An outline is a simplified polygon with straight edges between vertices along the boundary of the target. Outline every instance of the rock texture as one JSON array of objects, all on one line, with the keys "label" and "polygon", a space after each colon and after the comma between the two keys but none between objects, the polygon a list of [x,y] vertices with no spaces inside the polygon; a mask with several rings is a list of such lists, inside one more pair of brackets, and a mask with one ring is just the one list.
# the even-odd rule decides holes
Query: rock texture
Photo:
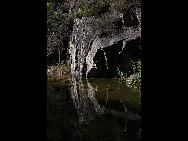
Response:
[{"label": "rock texture", "polygon": [[130,62],[130,58],[136,59],[140,57],[140,49],[139,49],[141,38],[141,13],[140,4],[134,8],[125,12],[121,12],[115,11],[108,12],[99,17],[83,17],[80,19],[74,19],[74,24],[72,34],[70,38],[69,49],[69,58],[70,56],[69,62],[71,65],[71,73],[77,77],[81,76],[88,77],[115,77],[118,70],[124,73],[129,73],[130,69],[129,67]]}]

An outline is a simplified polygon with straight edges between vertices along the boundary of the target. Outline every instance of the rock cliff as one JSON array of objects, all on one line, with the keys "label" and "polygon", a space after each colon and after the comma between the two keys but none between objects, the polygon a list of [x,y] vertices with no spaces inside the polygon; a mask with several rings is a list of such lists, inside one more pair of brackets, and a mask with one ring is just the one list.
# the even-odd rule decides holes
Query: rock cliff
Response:
[{"label": "rock cliff", "polygon": [[71,64],[71,73],[77,77],[81,76],[86,77],[115,77],[119,70],[125,74],[130,74],[130,60],[136,60],[140,58],[141,54],[140,55],[141,33],[141,11],[139,3],[135,6],[127,9],[123,11],[114,10],[110,10],[105,12],[98,16],[92,16],[88,17],[74,18],[74,22],[73,29],[70,39],[69,46],[69,64]]}]

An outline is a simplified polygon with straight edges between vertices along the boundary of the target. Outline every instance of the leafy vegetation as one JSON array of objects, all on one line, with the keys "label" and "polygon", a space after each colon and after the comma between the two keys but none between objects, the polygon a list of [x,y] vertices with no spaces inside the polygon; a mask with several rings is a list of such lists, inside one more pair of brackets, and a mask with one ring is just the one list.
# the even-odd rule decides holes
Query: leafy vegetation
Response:
[{"label": "leafy vegetation", "polygon": [[94,0],[96,1],[92,0],[93,1],[89,0],[80,0],[82,1],[78,1],[76,5],[76,10],[74,14],[76,18],[86,17],[95,16],[100,14],[103,13],[109,9],[110,2],[113,0]]},{"label": "leafy vegetation", "polygon": [[110,10],[112,11],[116,10],[122,12],[127,10],[133,7],[141,1],[139,0],[113,0],[111,3]]},{"label": "leafy vegetation", "polygon": [[141,0],[79,0],[78,2],[77,0],[76,9],[74,15],[77,18],[85,17],[96,16],[102,14],[103,14],[108,11],[113,11],[115,10],[123,12],[124,11],[132,7],[137,4]]},{"label": "leafy vegetation", "polygon": [[126,74],[125,74],[118,69],[117,70],[117,76],[121,79],[119,80],[126,81],[126,84],[130,87],[134,88],[134,90],[135,90],[141,94],[141,62],[140,60],[135,62],[133,61],[131,61],[131,68],[133,72],[131,73],[134,73],[129,76]]},{"label": "leafy vegetation", "polygon": [[65,47],[68,38],[71,32],[72,24],[71,26],[72,20],[72,19],[68,12],[68,3],[64,0],[48,0],[47,5],[47,56],[56,51],[60,52],[59,53],[59,63],[61,62],[60,53],[61,51],[66,49],[66,45]]},{"label": "leafy vegetation", "polygon": [[135,72],[135,73],[126,79],[127,85],[131,86],[133,88],[141,94],[141,61],[137,61],[139,62],[134,62],[133,64],[133,68]]},{"label": "leafy vegetation", "polygon": [[60,64],[58,65],[48,66],[47,74],[48,76],[48,81],[61,80],[66,81],[69,77],[70,79],[70,67],[68,65],[64,64]]}]

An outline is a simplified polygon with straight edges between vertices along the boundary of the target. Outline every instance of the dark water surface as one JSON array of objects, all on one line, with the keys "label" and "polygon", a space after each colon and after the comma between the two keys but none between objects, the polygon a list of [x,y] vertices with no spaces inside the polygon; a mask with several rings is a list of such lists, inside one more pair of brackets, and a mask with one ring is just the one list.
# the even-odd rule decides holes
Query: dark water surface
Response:
[{"label": "dark water surface", "polygon": [[49,81],[47,89],[47,100],[48,104],[47,109],[47,131],[48,141],[139,141],[140,139],[141,125],[141,119],[140,115],[141,111],[140,94],[131,89],[132,88],[127,87],[124,81],[117,78],[99,78],[84,80],[77,80],[73,76],[70,80],[64,81]]}]

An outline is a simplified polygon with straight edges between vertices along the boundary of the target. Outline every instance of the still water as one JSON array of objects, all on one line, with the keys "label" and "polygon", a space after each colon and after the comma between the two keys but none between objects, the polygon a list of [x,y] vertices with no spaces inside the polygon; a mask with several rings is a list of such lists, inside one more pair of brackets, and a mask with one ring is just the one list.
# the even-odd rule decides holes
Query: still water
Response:
[{"label": "still water", "polygon": [[140,115],[141,111],[140,94],[127,86],[125,81],[117,78],[99,78],[83,80],[78,80],[73,77],[68,80],[60,81],[48,81],[47,94],[47,133],[48,141],[140,141],[141,125],[141,119]]}]

